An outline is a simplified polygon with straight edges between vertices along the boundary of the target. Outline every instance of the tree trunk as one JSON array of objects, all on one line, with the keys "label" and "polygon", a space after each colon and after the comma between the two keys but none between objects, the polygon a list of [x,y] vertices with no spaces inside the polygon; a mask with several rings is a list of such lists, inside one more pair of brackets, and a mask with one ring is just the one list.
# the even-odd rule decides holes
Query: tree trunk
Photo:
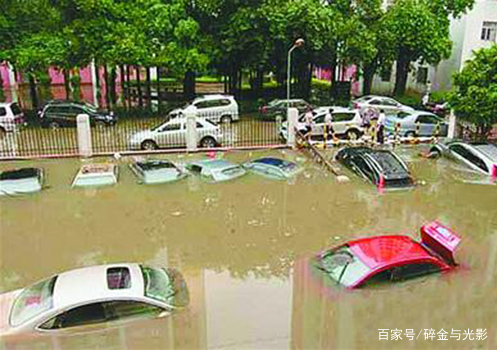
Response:
[{"label": "tree trunk", "polygon": [[3,81],[2,74],[0,74],[0,102],[4,102],[5,100],[5,96],[3,88],[3,83],[4,83]]},{"label": "tree trunk", "polygon": [[394,93],[393,91],[394,96],[401,96],[405,94],[408,75],[408,70],[410,61],[405,58],[405,55],[400,55],[397,57],[396,70],[396,78],[395,82]]},{"label": "tree trunk", "polygon": [[132,105],[132,99],[131,82],[131,78],[130,80],[131,73],[131,69],[129,65],[126,65],[126,87],[127,92],[128,106],[131,107]]},{"label": "tree trunk", "polygon": [[95,60],[95,76],[96,92],[96,97],[97,101],[96,101],[98,106],[101,106],[101,89],[100,72],[100,68]]},{"label": "tree trunk", "polygon": [[192,100],[195,96],[195,86],[196,76],[195,72],[191,71],[188,71],[184,73],[183,88],[184,98],[187,100]]},{"label": "tree trunk", "polygon": [[32,108],[35,110],[37,110],[39,106],[36,84],[33,74],[29,73],[28,75],[29,79],[30,95],[32,104]]},{"label": "tree trunk", "polygon": [[69,100],[71,97],[70,76],[69,71],[66,69],[64,69],[63,72],[64,82],[64,86],[65,90],[66,98],[67,99]]},{"label": "tree trunk", "polygon": [[329,66],[330,72],[330,94],[333,95],[335,87],[336,79],[337,59],[336,52],[334,52],[330,60],[330,68]]},{"label": "tree trunk", "polygon": [[139,105],[141,108],[143,105],[143,98],[142,94],[141,83],[140,70],[138,66],[135,66],[136,77],[137,81],[137,89]]},{"label": "tree trunk", "polygon": [[156,79],[157,79],[156,84],[158,103],[158,112],[160,113],[162,109],[162,97],[160,80],[161,78],[161,71],[160,67],[156,67]]},{"label": "tree trunk", "polygon": [[116,84],[117,75],[116,68],[115,66],[111,66],[110,69],[109,84],[110,96],[111,104],[114,105],[115,105],[117,101]]},{"label": "tree trunk", "polygon": [[105,96],[106,108],[108,108],[110,103],[109,86],[109,77],[107,64],[104,64],[104,76],[105,92]]},{"label": "tree trunk", "polygon": [[363,95],[367,95],[371,93],[372,85],[374,76],[377,68],[377,64],[374,62],[372,63],[366,64],[363,69],[364,69],[363,76],[363,84],[362,93]]},{"label": "tree trunk", "polygon": [[126,83],[125,78],[126,80],[125,74],[125,70],[123,65],[120,65],[119,68],[120,69],[119,76],[120,74],[121,91],[122,103],[125,108],[127,107],[126,100],[127,93],[126,88]]},{"label": "tree trunk", "polygon": [[146,86],[147,102],[147,106],[150,110],[152,104],[151,101],[151,76],[150,67],[146,67]]},{"label": "tree trunk", "polygon": [[255,96],[258,98],[262,96],[263,92],[264,75],[264,71],[262,68],[258,68],[256,72],[254,84],[255,88]]},{"label": "tree trunk", "polygon": [[78,67],[77,69],[76,67],[72,72],[70,80],[71,81],[72,99],[76,101],[80,101],[81,99],[81,80]]}]

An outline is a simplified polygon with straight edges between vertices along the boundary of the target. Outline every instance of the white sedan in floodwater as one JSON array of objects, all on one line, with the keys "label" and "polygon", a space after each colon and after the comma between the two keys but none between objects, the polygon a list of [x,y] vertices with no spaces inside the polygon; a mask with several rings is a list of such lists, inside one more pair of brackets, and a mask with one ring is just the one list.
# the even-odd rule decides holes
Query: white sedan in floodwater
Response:
[{"label": "white sedan in floodwater", "polygon": [[6,293],[0,296],[0,337],[31,332],[55,332],[70,328],[85,330],[91,325],[120,320],[133,320],[138,318],[159,317],[166,316],[174,310],[185,307],[189,300],[188,290],[181,274],[174,269],[155,268],[134,263],[86,267],[58,274],[26,288]]}]

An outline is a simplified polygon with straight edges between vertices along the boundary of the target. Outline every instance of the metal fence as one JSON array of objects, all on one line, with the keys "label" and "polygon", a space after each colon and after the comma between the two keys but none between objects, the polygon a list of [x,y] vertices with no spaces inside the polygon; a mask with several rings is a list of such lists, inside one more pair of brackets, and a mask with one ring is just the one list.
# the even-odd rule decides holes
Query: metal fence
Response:
[{"label": "metal fence", "polygon": [[[121,119],[114,125],[96,125],[91,127],[91,142],[94,155],[102,155],[118,153],[186,152],[186,116],[179,116],[173,119],[155,117],[149,118],[129,118]],[[11,159],[79,156],[77,123],[75,115],[73,121],[68,126],[54,128],[46,127],[33,123],[27,126],[15,125],[0,134],[0,160]],[[237,120],[220,123],[212,122],[211,119],[216,119],[216,115],[203,114],[197,117],[196,130],[199,149],[259,148],[280,147],[285,145],[283,140],[279,136],[280,122],[271,122],[258,120],[257,116],[251,115],[240,116]]]}]

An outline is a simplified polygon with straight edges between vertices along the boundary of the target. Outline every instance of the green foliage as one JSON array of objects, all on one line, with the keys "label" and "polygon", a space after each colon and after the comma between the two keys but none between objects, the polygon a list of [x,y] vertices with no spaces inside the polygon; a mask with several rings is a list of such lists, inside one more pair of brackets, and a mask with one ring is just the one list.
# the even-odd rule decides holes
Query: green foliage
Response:
[{"label": "green foliage", "polygon": [[461,72],[454,74],[454,89],[449,95],[449,102],[458,117],[482,127],[486,129],[497,122],[497,44],[487,48],[481,49],[475,52],[472,60],[466,62]]}]

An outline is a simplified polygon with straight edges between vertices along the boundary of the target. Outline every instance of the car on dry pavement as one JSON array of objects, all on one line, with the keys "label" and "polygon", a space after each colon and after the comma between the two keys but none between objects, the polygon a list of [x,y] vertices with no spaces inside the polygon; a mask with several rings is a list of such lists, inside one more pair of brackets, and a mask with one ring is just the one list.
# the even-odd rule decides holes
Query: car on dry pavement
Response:
[{"label": "car on dry pavement", "polygon": [[383,110],[386,115],[403,111],[407,112],[414,111],[414,108],[404,105],[392,98],[387,96],[370,95],[366,95],[352,101],[351,106],[355,109],[364,110],[369,108],[373,108],[379,111]]},{"label": "car on dry pavement", "polygon": [[197,117],[202,118],[207,118],[217,123],[225,123],[239,120],[239,109],[238,104],[234,97],[230,95],[211,94],[197,97],[191,102],[187,104],[183,107],[172,110],[168,114],[171,119],[184,116],[188,109],[191,109],[195,111]]},{"label": "car on dry pavement", "polygon": [[325,274],[337,285],[350,289],[364,287],[393,282],[398,282],[435,273],[443,273],[454,269],[457,265],[454,258],[454,253],[462,239],[447,227],[435,221],[421,227],[421,241],[415,241],[411,237],[403,235],[389,235],[368,237],[351,241],[329,250],[324,251],[311,260],[311,266]]},{"label": "car on dry pavement", "polygon": [[134,263],[124,263],[80,268],[55,275],[25,288],[0,295],[0,336],[34,332],[53,333],[70,328],[85,330],[88,326],[115,321],[134,320],[141,318],[163,317],[178,309],[184,308],[189,302],[188,289],[182,276],[176,269],[152,267]]},{"label": "car on dry pavement", "polygon": [[305,113],[309,108],[313,109],[314,107],[303,99],[292,99],[288,100],[284,99],[274,99],[264,106],[260,107],[259,119],[263,120],[272,121],[276,121],[279,117],[282,121],[287,119],[287,107],[299,109],[299,113]]},{"label": "car on dry pavement", "polygon": [[24,115],[18,104],[14,102],[8,103],[0,103],[0,135],[9,132],[14,131],[19,129],[19,127],[25,124],[25,120]]},{"label": "car on dry pavement", "polygon": [[53,129],[58,129],[62,127],[76,127],[77,123],[77,117],[80,113],[89,115],[90,125],[101,127],[115,125],[117,122],[117,116],[112,112],[108,112],[99,110],[93,105],[87,102],[79,102],[68,100],[54,100],[48,102],[39,113],[40,122],[42,127]]}]

